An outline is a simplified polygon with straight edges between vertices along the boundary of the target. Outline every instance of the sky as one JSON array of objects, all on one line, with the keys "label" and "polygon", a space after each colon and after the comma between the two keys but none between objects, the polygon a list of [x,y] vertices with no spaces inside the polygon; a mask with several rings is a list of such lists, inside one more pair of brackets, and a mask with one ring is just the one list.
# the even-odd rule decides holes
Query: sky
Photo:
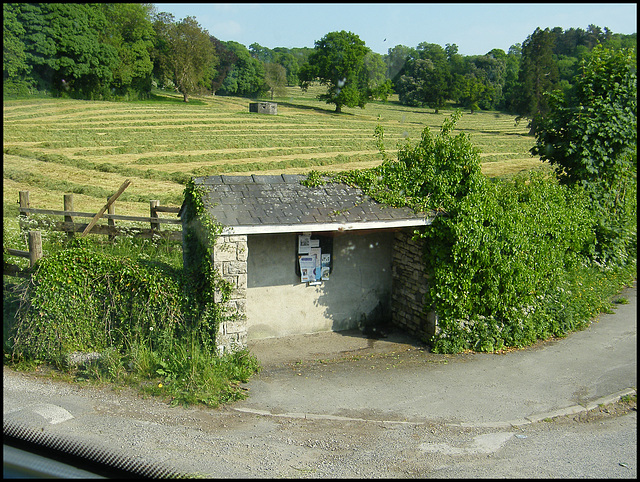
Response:
[{"label": "sky", "polygon": [[247,47],[254,43],[270,49],[277,48],[314,47],[315,42],[330,32],[345,30],[357,34],[372,51],[386,55],[389,49],[399,45],[415,48],[421,42],[437,44],[444,47],[448,44],[456,44],[460,55],[483,55],[496,48],[507,52],[512,45],[523,42],[538,28],[580,28],[584,30],[591,24],[603,28],[607,27],[614,33],[628,34],[637,33],[637,3],[568,3],[512,4],[446,3],[442,4],[420,3],[342,3],[220,4],[208,3],[154,4],[159,12],[172,13],[177,21],[189,16],[194,17],[201,27],[220,40],[237,42]]}]

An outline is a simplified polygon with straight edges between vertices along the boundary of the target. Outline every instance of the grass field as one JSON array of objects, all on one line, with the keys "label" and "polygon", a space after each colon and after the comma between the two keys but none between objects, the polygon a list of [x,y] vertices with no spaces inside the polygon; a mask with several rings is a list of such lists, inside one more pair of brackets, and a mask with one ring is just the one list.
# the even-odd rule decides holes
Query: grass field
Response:
[{"label": "grass field", "polygon": [[[148,216],[150,199],[159,199],[162,205],[181,206],[185,181],[191,176],[222,174],[257,174],[306,173],[311,170],[330,171],[370,167],[380,163],[381,157],[375,145],[374,130],[377,124],[383,125],[387,153],[393,157],[399,143],[405,139],[417,141],[426,125],[436,133],[452,110],[442,110],[436,115],[432,109],[405,107],[396,101],[368,103],[365,109],[344,107],[342,114],[334,114],[333,106],[315,100],[320,88],[304,93],[298,88],[290,88],[288,97],[274,99],[278,104],[278,115],[249,113],[249,99],[230,97],[195,97],[185,105],[181,96],[159,93],[154,100],[141,102],[105,102],[56,99],[5,100],[3,106],[3,215],[14,217],[17,213],[18,191],[29,190],[31,207],[46,209],[63,209],[63,194],[73,192],[75,211],[96,212],[127,178],[133,183],[116,202],[116,213]],[[513,116],[492,112],[463,114],[457,128],[471,135],[472,142],[482,151],[483,171],[487,176],[502,176],[543,165],[528,153],[534,142],[523,123],[516,127]]]}]

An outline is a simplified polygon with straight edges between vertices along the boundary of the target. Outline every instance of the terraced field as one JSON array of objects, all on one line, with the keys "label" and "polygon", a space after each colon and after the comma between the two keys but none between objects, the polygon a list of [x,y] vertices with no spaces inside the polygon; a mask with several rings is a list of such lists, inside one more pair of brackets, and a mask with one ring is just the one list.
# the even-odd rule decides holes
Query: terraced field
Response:
[{"label": "terraced field", "polygon": [[[249,99],[229,97],[199,97],[185,104],[180,96],[163,94],[152,102],[106,102],[51,99],[29,100],[5,100],[3,107],[3,203],[5,216],[15,216],[19,190],[29,190],[32,208],[62,209],[63,193],[74,192],[74,210],[96,212],[126,178],[134,182],[117,201],[117,214],[148,215],[150,199],[159,199],[162,205],[180,206],[185,182],[192,176],[220,174],[244,174],[305,173],[311,170],[331,171],[370,167],[382,161],[373,136],[378,123],[384,128],[386,150],[392,157],[403,139],[418,140],[425,125],[437,132],[450,111],[444,109],[437,115],[432,109],[404,107],[393,101],[368,104],[365,109],[344,108],[342,114],[335,114],[332,106],[315,100],[318,90],[302,93],[299,88],[290,88],[288,96],[274,100],[278,105],[278,115],[249,113]],[[472,141],[482,150],[483,170],[489,176],[505,175],[542,165],[539,160],[531,157],[528,152],[534,141],[527,133],[526,125],[515,125],[513,116],[495,113],[464,114],[457,127],[471,135]]]}]

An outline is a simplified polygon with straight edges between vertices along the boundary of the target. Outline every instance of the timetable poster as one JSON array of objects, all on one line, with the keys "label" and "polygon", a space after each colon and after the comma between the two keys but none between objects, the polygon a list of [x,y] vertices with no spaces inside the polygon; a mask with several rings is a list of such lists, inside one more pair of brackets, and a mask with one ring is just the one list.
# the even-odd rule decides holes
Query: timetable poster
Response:
[{"label": "timetable poster", "polygon": [[315,281],[315,273],[316,261],[314,256],[300,256],[299,261],[301,277],[301,282],[310,282]]}]

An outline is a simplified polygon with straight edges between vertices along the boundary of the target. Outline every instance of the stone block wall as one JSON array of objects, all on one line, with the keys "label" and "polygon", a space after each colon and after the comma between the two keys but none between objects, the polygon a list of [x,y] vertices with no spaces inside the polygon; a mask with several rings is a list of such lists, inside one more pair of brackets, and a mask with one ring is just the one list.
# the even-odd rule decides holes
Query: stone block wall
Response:
[{"label": "stone block wall", "polygon": [[412,240],[412,232],[402,231],[396,233],[393,251],[392,272],[392,297],[391,302],[392,324],[425,341],[435,334],[437,327],[437,319],[434,313],[425,313],[424,308],[424,299],[429,287],[428,280],[424,270],[423,240]]},{"label": "stone block wall", "polygon": [[[247,324],[246,320],[247,286],[247,235],[234,235],[232,236],[218,236],[213,251],[213,266],[221,275],[223,279],[230,283],[233,288],[228,301],[224,303],[225,318],[220,324],[217,336],[217,343],[218,349],[221,354],[247,348]],[[221,302],[221,294],[216,294],[216,303]]]}]

